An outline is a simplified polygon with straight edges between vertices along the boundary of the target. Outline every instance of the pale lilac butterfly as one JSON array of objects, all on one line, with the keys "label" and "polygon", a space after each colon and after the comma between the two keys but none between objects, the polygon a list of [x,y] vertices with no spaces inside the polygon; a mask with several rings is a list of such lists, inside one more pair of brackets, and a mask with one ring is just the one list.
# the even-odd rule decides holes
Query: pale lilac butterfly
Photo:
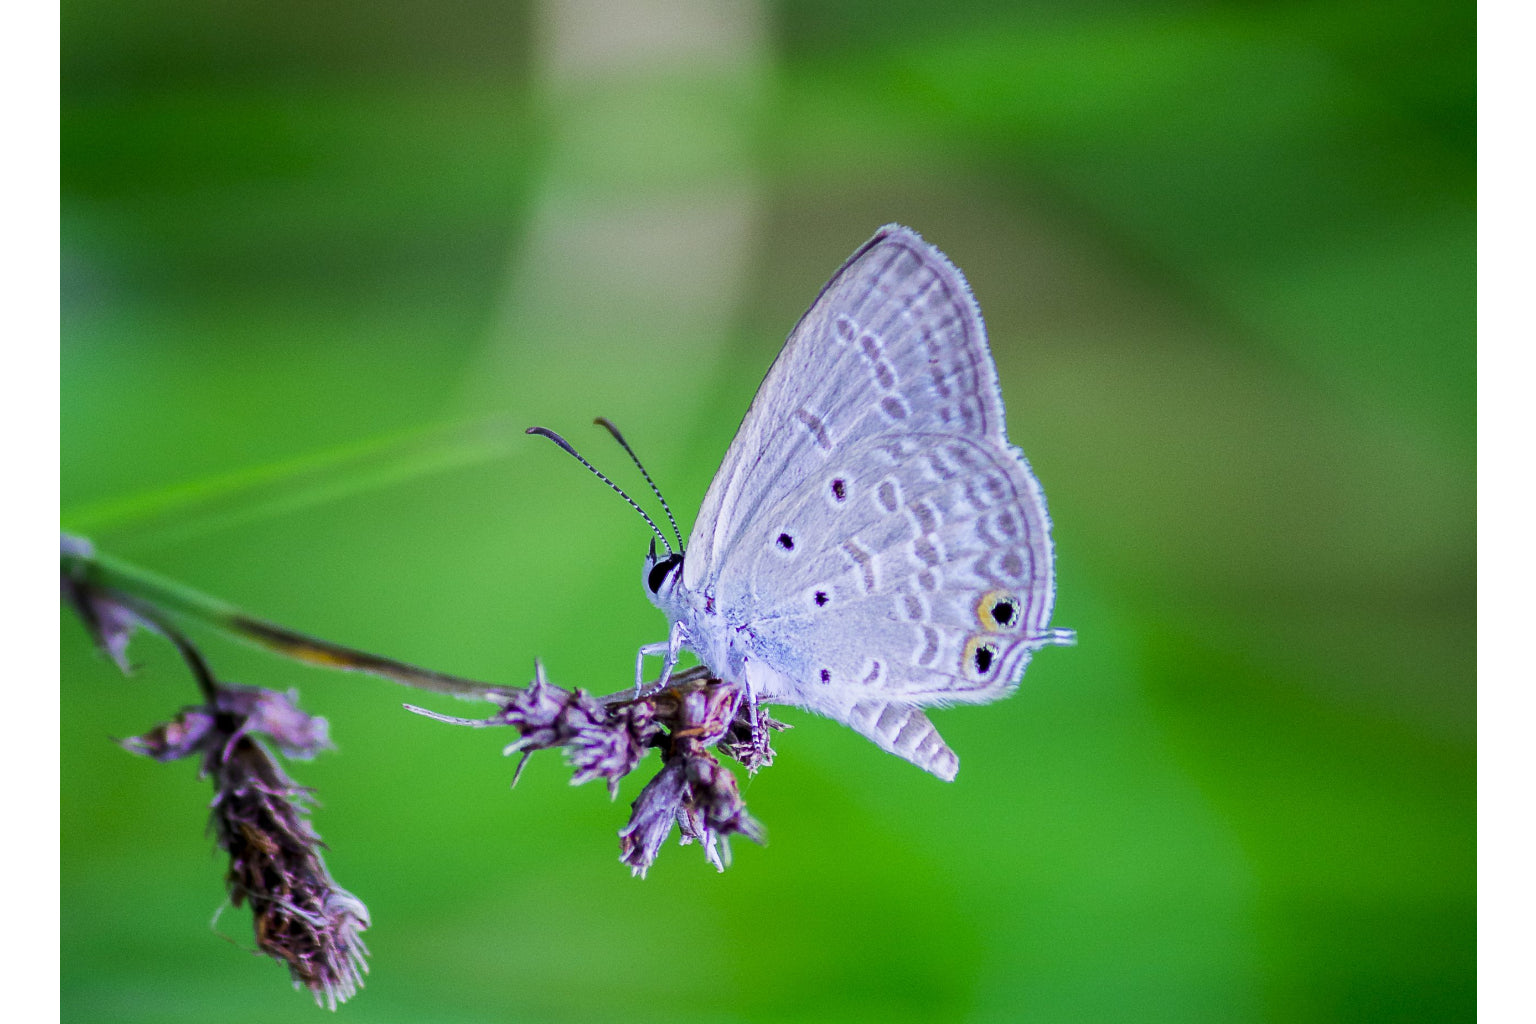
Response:
[{"label": "pale lilac butterfly", "polygon": [[1014,690],[1036,648],[1075,642],[1071,631],[1049,628],[1055,593],[1053,551],[1044,495],[1024,456],[1006,437],[1002,399],[980,312],[963,275],[942,253],[905,226],[886,225],[847,260],[798,323],[761,385],[703,501],[685,552],[652,548],[643,568],[646,594],[670,619],[669,640],[641,647],[635,669],[639,688],[646,655],[665,655],[664,684],[683,649],[691,650],[718,677],[744,685],[752,703],[788,703],[833,718],[944,780],[954,779],[959,761],[921,709],[931,705],[993,702]]}]

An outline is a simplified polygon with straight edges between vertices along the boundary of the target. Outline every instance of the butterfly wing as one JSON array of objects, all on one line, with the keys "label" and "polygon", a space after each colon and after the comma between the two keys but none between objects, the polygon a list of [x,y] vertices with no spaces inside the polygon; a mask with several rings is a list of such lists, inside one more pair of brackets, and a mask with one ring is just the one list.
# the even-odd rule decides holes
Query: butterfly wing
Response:
[{"label": "butterfly wing", "polygon": [[830,498],[831,486],[794,494],[757,512],[753,528],[764,535],[729,552],[716,589],[718,607],[750,609],[742,618],[754,652],[813,692],[842,689],[879,694],[911,704],[984,703],[1004,695],[1017,683],[1033,650],[1056,639],[1047,626],[1053,596],[1048,528],[1043,505],[1033,498],[1028,471],[1012,453],[960,437],[932,435],[879,435],[849,448],[826,467],[831,480],[841,481],[842,500]]},{"label": "butterfly wing", "polygon": [[839,448],[851,441],[895,430],[957,432],[1005,444],[1002,402],[979,311],[960,272],[938,251],[905,226],[886,225],[848,259],[801,318],[759,388],[706,495],[691,535],[684,582],[691,590],[718,574],[724,554],[752,522],[752,512],[766,500],[794,493]]},{"label": "butterfly wing", "polygon": [[1055,594],[1049,526],[1041,490],[1019,452],[1007,443],[1002,402],[979,311],[959,270],[909,229],[889,225],[849,259],[797,325],[757,394],[703,504],[685,563],[685,584],[711,593],[725,617],[742,625],[751,655],[775,671],[765,697],[805,706],[841,721],[942,777],[952,777],[956,762],[918,708],[930,704],[995,700],[1017,683],[1032,650],[1056,638],[1047,627]]}]

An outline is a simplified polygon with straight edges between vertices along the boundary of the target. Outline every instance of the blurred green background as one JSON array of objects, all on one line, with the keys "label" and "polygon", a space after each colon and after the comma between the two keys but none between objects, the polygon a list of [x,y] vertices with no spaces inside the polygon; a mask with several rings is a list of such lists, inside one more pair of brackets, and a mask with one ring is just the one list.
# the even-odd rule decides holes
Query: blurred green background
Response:
[{"label": "blurred green background", "polygon": [[[597,786],[572,790],[557,755],[539,755],[514,793],[500,733],[455,730],[400,711],[414,695],[384,682],[305,669],[214,639],[206,651],[227,679],[301,690],[305,708],[328,717],[340,750],[292,770],[316,790],[333,873],[372,908],[372,980],[342,1013],[354,1021],[1455,1021],[1474,1015],[1474,5],[1448,2],[1034,3],[383,2],[363,4],[67,0],[62,9],[62,500],[64,523],[111,552],[291,626],[448,672],[517,683],[540,655],[557,683],[609,692],[631,679],[634,648],[664,634],[639,585],[644,525],[552,446],[520,435],[533,422],[560,429],[628,485],[638,482],[590,418],[612,416],[641,451],[687,525],[761,376],[821,282],[883,222],[911,224],[964,268],[986,315],[1011,421],[1049,496],[1059,553],[1058,624],[1079,630],[1080,647],[1043,651],[1010,701],[934,716],[963,763],[957,783],[943,785],[835,724],[788,710],[777,764],[743,785],[772,839],[717,876],[695,848],[668,847],[643,883],[618,865],[616,835],[638,780],[612,805]],[[137,677],[120,679],[72,619],[62,624],[62,1005],[67,1021],[314,1021],[321,1013],[251,946],[243,911],[206,926],[222,899],[222,865],[203,829],[210,790],[190,764],[154,765],[114,746],[194,700],[191,684],[164,643],[136,642]]]}]

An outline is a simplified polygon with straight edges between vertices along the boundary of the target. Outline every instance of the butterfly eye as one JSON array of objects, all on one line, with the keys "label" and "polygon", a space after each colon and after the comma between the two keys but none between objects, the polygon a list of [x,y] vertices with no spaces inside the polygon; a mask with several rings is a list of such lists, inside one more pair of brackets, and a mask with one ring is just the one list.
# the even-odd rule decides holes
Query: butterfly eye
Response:
[{"label": "butterfly eye", "polygon": [[681,564],[683,557],[679,554],[674,554],[656,563],[651,570],[647,579],[647,585],[652,594],[657,594],[670,573]]}]

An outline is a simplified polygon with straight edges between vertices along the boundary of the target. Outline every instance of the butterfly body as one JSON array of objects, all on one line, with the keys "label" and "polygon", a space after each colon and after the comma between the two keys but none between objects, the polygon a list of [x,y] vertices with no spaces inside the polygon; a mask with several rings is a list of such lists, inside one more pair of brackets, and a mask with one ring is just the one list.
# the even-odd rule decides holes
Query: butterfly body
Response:
[{"label": "butterfly body", "polygon": [[686,551],[645,562],[646,593],[672,623],[668,644],[643,648],[641,655],[667,653],[669,672],[680,648],[690,649],[719,677],[743,683],[756,701],[797,705],[846,723],[883,746],[944,778],[952,778],[959,763],[920,709],[929,705],[991,702],[1015,688],[1034,649],[1071,640],[1071,634],[1048,627],[1054,596],[1053,554],[1043,494],[1021,453],[1005,437],[1003,403],[980,314],[963,276],[942,254],[907,228],[884,227],[843,265],[795,328],[760,388],[704,500]]}]

